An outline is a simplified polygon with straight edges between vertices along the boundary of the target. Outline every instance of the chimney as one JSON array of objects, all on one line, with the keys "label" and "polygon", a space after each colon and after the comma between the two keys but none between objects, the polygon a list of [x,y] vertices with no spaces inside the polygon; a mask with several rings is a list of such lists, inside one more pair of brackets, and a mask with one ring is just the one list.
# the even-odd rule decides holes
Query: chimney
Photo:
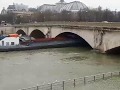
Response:
[{"label": "chimney", "polygon": [[60,0],[61,3],[65,2],[63,1],[65,0]]}]

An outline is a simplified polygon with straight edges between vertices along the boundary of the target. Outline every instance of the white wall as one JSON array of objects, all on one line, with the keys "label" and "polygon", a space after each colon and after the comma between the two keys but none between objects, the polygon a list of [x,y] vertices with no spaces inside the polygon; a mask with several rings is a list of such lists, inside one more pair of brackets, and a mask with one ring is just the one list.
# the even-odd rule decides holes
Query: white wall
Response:
[{"label": "white wall", "polygon": [[[8,46],[7,43],[9,43],[9,46],[19,45],[19,37],[7,37],[3,39],[0,41],[0,46],[2,46],[2,41],[4,41],[4,46]],[[14,42],[14,45],[11,45],[11,42]]]}]

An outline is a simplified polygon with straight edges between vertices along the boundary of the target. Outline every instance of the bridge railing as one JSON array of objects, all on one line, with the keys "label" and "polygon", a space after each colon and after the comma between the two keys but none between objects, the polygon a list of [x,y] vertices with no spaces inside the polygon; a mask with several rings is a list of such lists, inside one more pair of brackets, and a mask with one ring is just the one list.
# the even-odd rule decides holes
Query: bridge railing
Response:
[{"label": "bridge railing", "polygon": [[99,74],[88,76],[78,78],[74,79],[70,79],[65,81],[57,81],[52,83],[41,85],[36,86],[28,88],[22,89],[18,89],[21,90],[70,90],[67,88],[73,88],[78,86],[85,85],[89,83],[96,82],[101,80],[105,80],[109,79],[113,77],[118,77],[119,76],[120,78],[120,72],[118,71],[114,72],[111,72]]}]

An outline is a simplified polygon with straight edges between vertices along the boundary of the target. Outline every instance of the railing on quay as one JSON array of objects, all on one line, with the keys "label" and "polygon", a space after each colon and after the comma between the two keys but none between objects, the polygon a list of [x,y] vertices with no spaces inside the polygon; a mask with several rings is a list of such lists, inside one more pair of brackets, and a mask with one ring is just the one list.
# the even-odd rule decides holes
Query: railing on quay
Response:
[{"label": "railing on quay", "polygon": [[41,85],[39,86],[40,85],[32,87],[23,89],[18,89],[21,90],[66,90],[67,88],[74,87],[82,85],[85,85],[89,83],[96,82],[101,80],[105,80],[109,79],[113,77],[117,77],[120,76],[120,72],[118,71],[114,72],[111,72],[99,74],[88,76],[78,78],[71,80],[71,79],[64,81],[58,81],[53,83]]}]

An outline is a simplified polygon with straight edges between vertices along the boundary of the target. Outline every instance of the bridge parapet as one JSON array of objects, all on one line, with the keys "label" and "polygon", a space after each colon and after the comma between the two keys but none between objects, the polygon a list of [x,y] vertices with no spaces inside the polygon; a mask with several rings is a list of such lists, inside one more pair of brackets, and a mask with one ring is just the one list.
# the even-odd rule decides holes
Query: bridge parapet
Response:
[{"label": "bridge parapet", "polygon": [[[114,27],[100,26],[96,26],[82,25],[76,25],[66,24],[68,25],[60,24],[29,24],[31,25],[25,24],[27,25],[13,25],[12,27],[20,28],[21,27],[60,27],[65,28],[78,29],[91,30],[98,30],[109,31],[113,30],[114,31],[120,31],[120,27]],[[4,26],[7,27],[9,26]]]},{"label": "bridge parapet", "polygon": [[10,24],[6,25],[2,26],[2,24],[0,27],[14,27],[18,28],[21,27],[57,27],[70,28],[75,29],[73,28],[78,29],[83,29],[87,30],[85,29],[92,30],[105,30],[106,31],[107,30],[108,31],[112,30],[117,31],[115,30],[120,30],[120,23],[110,22],[106,23],[100,22],[40,22],[38,23],[30,23],[20,24],[8,25]]}]

